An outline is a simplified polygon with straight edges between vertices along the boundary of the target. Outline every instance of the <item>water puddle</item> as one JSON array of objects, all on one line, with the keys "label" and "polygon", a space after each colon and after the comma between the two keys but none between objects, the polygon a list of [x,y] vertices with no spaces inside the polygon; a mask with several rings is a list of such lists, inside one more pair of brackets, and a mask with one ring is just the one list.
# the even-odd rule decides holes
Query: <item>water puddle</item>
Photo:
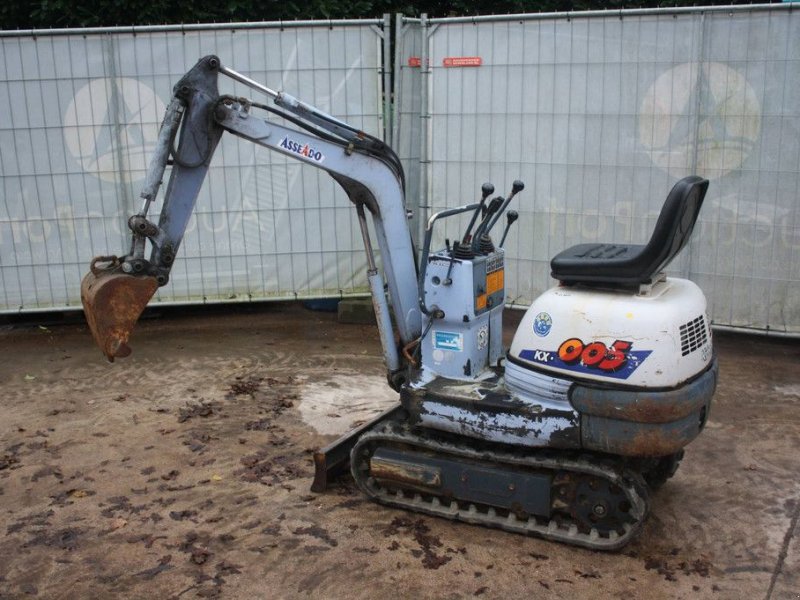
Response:
[{"label": "water puddle", "polygon": [[318,381],[306,380],[300,389],[301,400],[299,404],[299,411],[304,422],[315,429],[319,434],[341,435],[362,423],[376,416],[400,400],[398,394],[390,388],[383,377],[354,374],[328,376]]}]

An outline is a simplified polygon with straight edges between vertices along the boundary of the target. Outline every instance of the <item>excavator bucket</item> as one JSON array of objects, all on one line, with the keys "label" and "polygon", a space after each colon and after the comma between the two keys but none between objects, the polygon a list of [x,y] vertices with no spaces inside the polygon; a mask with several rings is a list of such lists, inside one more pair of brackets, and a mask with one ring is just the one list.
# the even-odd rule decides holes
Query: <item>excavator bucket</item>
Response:
[{"label": "excavator bucket", "polygon": [[[159,286],[154,276],[137,276],[124,273],[119,267],[119,260],[115,257],[97,257],[92,262],[90,271],[83,279],[81,285],[81,297],[86,318],[94,339],[109,361],[113,362],[116,357],[125,357],[131,354],[131,350],[127,343],[132,330],[141,314]],[[106,263],[105,267],[97,267],[101,263]]]}]

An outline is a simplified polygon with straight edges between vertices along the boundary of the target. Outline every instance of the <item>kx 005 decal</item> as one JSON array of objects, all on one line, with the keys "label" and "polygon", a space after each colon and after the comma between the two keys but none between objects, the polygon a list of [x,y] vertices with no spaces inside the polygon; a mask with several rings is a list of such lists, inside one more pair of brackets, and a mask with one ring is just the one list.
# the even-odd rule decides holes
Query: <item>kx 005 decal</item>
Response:
[{"label": "kx 005 decal", "polygon": [[653,351],[645,350],[634,351],[632,342],[621,340],[617,340],[608,347],[603,342],[595,341],[586,344],[580,338],[570,338],[561,343],[557,350],[523,350],[520,354],[520,358],[551,367],[583,373],[599,375],[621,379],[627,379]]}]

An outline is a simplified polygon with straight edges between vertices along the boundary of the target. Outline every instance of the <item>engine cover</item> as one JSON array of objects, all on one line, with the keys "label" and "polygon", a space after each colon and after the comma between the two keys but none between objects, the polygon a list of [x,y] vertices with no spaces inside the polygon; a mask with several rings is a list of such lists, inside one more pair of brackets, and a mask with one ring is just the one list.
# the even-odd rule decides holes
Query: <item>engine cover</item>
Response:
[{"label": "engine cover", "polygon": [[615,386],[657,389],[668,389],[678,387],[707,368],[713,357],[710,326],[706,314],[706,300],[698,286],[689,280],[667,278],[655,284],[645,292],[579,286],[561,286],[552,288],[540,296],[528,309],[516,333],[509,353],[512,358],[537,370],[554,373],[572,379],[606,383]]}]

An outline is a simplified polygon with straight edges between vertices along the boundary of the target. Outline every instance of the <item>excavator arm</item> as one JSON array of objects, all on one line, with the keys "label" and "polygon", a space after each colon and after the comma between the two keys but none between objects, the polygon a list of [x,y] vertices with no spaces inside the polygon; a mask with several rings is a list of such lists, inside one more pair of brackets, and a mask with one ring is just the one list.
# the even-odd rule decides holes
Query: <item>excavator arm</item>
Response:
[{"label": "excavator arm", "polygon": [[[225,131],[328,172],[341,185],[356,208],[367,255],[369,281],[390,381],[399,377],[403,369],[390,318],[390,303],[401,347],[419,338],[421,331],[421,315],[418,302],[417,271],[404,203],[403,168],[393,151],[381,141],[287,94],[274,91],[222,65],[215,55],[201,59],[174,87],[143,187],[141,211],[130,217],[131,245],[126,256],[96,256],[82,282],[81,294],[87,320],[96,342],[109,360],[131,354],[127,342],[136,322],[159,286],[166,285],[185,231],[220,138]],[[273,106],[262,105],[243,98],[220,95],[217,86],[220,73],[273,98]],[[389,290],[387,303],[383,277],[377,268],[366,220],[366,211],[372,215],[375,233]],[[167,167],[171,168],[157,225],[147,215],[157,196]],[[253,108],[266,110],[299,127],[293,128],[253,115]]]}]

